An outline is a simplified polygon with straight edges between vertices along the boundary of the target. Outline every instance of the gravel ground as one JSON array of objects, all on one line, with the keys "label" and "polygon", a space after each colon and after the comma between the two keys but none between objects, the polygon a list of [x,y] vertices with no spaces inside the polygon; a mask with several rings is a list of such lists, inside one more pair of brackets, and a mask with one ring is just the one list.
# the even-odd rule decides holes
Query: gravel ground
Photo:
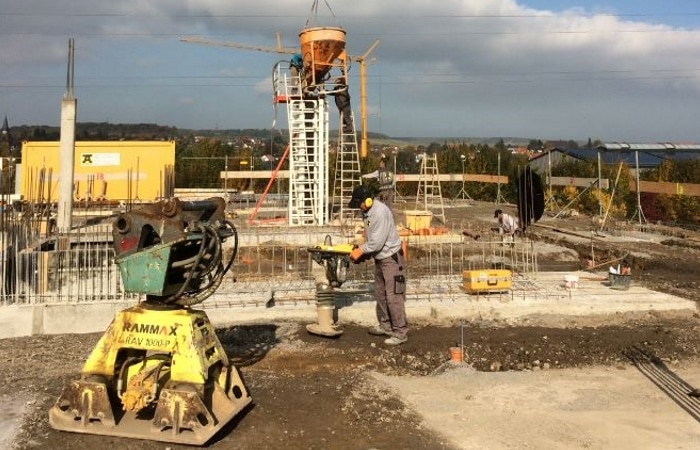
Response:
[{"label": "gravel ground", "polygon": [[[408,344],[388,349],[361,327],[349,325],[340,339],[326,339],[306,334],[302,323],[269,323],[217,329],[219,338],[242,373],[254,403],[221,431],[207,446],[220,449],[278,448],[323,449],[594,448],[700,448],[693,403],[684,407],[635,365],[634,354],[644,354],[658,363],[660,377],[678,384],[676,394],[689,386],[700,386],[698,357],[700,320],[693,314],[642,313],[580,319],[574,328],[565,316],[529,321],[529,326],[510,327],[491,322],[421,324],[413,327]],[[17,433],[0,432],[0,448],[57,450],[81,448],[177,449],[190,447],[157,442],[60,432],[49,428],[47,412],[68,381],[75,379],[100,334],[73,334],[0,339],[0,395],[6,408],[0,415],[0,429],[6,430],[19,419]],[[593,248],[598,262],[629,254],[637,283],[692,300],[699,300],[700,238],[681,229],[656,242],[637,242],[625,245],[576,238],[570,233],[590,233],[590,219],[568,219],[537,231],[537,239],[568,254],[573,251],[583,264]],[[488,228],[494,206],[485,204],[465,212],[477,228]],[[459,342],[464,332],[465,364],[455,367],[447,362],[447,348]]]},{"label": "gravel ground", "polygon": [[[414,330],[408,343],[398,348],[385,348],[362,328],[349,325],[341,339],[330,340],[308,335],[299,324],[283,323],[218,329],[219,338],[240,368],[255,402],[210,444],[211,448],[231,449],[276,447],[353,449],[360,448],[468,448],[449,434],[436,432],[426,408],[410,399],[416,392],[454,399],[443,378],[450,372],[445,348],[461,336],[462,325],[440,327],[426,326]],[[498,373],[554,374],[539,383],[555,377],[563,385],[569,370],[611,370],[626,378],[636,370],[624,352],[636,347],[658,356],[675,368],[695,361],[700,342],[700,323],[693,317],[667,317],[647,315],[642,317],[617,318],[625,324],[571,329],[541,327],[495,328],[490,324],[471,323],[465,328],[466,360],[470,372],[479,373],[481,378],[465,377],[465,388],[474,395],[479,391],[478,384]],[[82,363],[100,335],[91,334],[16,338],[0,340],[0,395],[5,399],[25,399],[26,414],[12,448],[61,449],[109,447],[128,449],[188,448],[180,445],[60,432],[48,427],[47,412],[67,381],[77,377]],[[503,378],[494,378],[503,389],[523,378]],[[460,404],[447,409],[460,415]]]}]

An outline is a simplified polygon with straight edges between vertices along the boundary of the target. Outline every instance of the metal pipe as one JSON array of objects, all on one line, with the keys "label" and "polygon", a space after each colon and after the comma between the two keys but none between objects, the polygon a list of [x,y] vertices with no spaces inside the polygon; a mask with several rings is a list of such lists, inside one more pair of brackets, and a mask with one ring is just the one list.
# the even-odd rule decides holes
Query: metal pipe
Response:
[{"label": "metal pipe", "polygon": [[461,336],[460,347],[462,355],[462,362],[464,359],[464,319],[461,319]]}]

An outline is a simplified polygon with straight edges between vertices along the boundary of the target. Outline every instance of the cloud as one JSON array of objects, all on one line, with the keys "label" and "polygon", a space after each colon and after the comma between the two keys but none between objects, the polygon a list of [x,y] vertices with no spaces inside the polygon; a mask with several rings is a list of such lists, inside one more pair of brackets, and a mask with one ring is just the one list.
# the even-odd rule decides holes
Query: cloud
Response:
[{"label": "cloud", "polygon": [[[342,26],[347,32],[347,49],[352,56],[364,53],[377,38],[381,41],[371,54],[375,61],[367,66],[367,96],[369,129],[393,135],[453,136],[530,136],[546,138],[653,140],[700,140],[700,134],[693,118],[700,115],[700,68],[692,64],[700,54],[700,28],[663,22],[670,17],[653,17],[646,14],[615,15],[615,0],[594,10],[579,7],[562,10],[539,9],[511,0],[470,0],[437,2],[424,0],[338,1],[318,2],[317,17],[312,14],[309,0],[260,0],[256,2],[236,0],[131,0],[108,3],[68,0],[49,2],[27,0],[0,14],[3,76],[0,89],[8,115],[16,122],[57,122],[55,111],[65,80],[67,37],[76,37],[76,86],[86,107],[78,111],[118,110],[108,116],[195,128],[216,122],[223,128],[267,127],[270,121],[271,73],[274,62],[286,57],[266,52],[179,43],[179,37],[189,35],[256,45],[262,50],[275,46],[278,32],[284,46],[296,46],[298,33],[305,25]],[[359,69],[353,64],[350,71],[351,94],[359,117]],[[197,99],[197,110],[172,111],[173,99]],[[148,100],[148,107],[135,106]]]}]

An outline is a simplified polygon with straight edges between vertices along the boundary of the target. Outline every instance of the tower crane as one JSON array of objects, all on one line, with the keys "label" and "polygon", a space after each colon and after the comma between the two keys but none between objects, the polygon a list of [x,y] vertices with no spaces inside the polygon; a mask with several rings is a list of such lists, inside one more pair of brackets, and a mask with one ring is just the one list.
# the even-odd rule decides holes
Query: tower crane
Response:
[{"label": "tower crane", "polygon": [[[220,41],[208,39],[197,36],[185,36],[180,38],[181,42],[198,44],[202,45],[220,47],[257,51],[280,54],[295,54],[300,53],[300,48],[282,46],[279,33],[277,33],[277,46],[254,45],[229,41]],[[361,123],[362,129],[361,133],[360,154],[361,158],[366,158],[368,151],[367,123],[366,67],[368,55],[379,45],[380,41],[376,39],[364,54],[356,56],[347,56],[351,62],[358,62],[360,69],[360,105]]]},{"label": "tower crane", "polygon": [[285,47],[281,46],[280,36],[277,32],[277,47],[269,46],[262,46],[226,41],[217,41],[195,36],[185,36],[180,38],[180,42],[192,43],[210,46],[227,47],[248,50],[282,54],[294,54],[299,52],[299,48]]},{"label": "tower crane", "polygon": [[366,94],[366,66],[367,58],[372,51],[378,46],[380,40],[376,40],[363,55],[359,56],[351,57],[351,61],[356,61],[360,67],[360,93],[361,101],[360,105],[361,121],[362,130],[361,139],[360,155],[362,158],[366,158],[368,153],[367,142],[367,117]]}]

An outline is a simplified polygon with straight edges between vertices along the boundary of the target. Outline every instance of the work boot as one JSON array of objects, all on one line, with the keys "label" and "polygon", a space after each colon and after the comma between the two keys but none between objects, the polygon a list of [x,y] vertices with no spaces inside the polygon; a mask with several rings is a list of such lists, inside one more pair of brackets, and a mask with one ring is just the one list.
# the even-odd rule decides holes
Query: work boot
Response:
[{"label": "work boot", "polygon": [[392,332],[389,330],[378,325],[368,329],[368,333],[375,336],[392,336]]},{"label": "work boot", "polygon": [[407,336],[393,335],[392,336],[384,341],[384,345],[395,346],[400,345],[404,343],[408,340]]}]

